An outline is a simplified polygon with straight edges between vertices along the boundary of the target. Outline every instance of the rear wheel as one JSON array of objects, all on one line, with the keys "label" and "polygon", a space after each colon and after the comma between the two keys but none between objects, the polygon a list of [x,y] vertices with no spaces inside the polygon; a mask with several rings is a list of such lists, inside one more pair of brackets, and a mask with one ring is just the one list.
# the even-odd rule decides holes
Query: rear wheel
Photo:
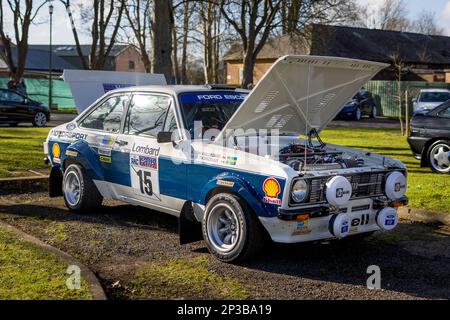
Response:
[{"label": "rear wheel", "polygon": [[225,262],[233,262],[242,261],[250,258],[257,254],[263,247],[265,238],[262,228],[257,218],[244,202],[234,195],[225,193],[221,193],[214,196],[208,201],[202,223],[202,229],[203,237],[210,252],[218,259]]},{"label": "rear wheel", "polygon": [[47,118],[45,114],[42,112],[37,112],[34,117],[32,122],[33,126],[38,127],[43,127],[45,126],[47,122]]},{"label": "rear wheel", "polygon": [[86,172],[79,164],[72,164],[65,170],[63,178],[63,193],[66,206],[72,211],[78,213],[86,213],[89,211],[100,207],[102,203],[103,198],[97,189],[95,185]]},{"label": "rear wheel", "polygon": [[441,174],[450,173],[450,141],[437,141],[429,148],[428,157],[428,161],[432,171]]}]

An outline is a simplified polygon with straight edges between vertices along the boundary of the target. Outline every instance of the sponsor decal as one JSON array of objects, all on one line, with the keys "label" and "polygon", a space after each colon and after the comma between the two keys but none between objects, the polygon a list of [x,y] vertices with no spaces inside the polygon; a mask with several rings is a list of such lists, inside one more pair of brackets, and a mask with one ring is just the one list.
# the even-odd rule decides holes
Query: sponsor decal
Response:
[{"label": "sponsor decal", "polygon": [[233,187],[235,183],[231,181],[221,180],[217,180],[217,185],[219,185],[229,187]]},{"label": "sponsor decal", "polygon": [[349,194],[351,192],[348,190],[344,191],[344,189],[342,188],[337,188],[336,191],[336,198],[341,198],[345,195]]},{"label": "sponsor decal", "polygon": [[100,156],[100,161],[106,163],[112,163],[112,161],[111,157],[105,156]]},{"label": "sponsor decal", "polygon": [[218,154],[207,152],[203,152],[199,154],[199,158],[202,160],[215,163],[218,163],[219,161],[220,156]]},{"label": "sponsor decal", "polygon": [[130,157],[131,165],[138,166],[155,170],[159,169],[158,168],[158,163],[157,158],[153,157],[144,156],[138,155],[133,155]]},{"label": "sponsor decal", "polygon": [[106,135],[101,137],[100,138],[100,142],[102,145],[106,145],[110,146],[114,144],[114,137],[112,136]]},{"label": "sponsor decal", "polygon": [[159,156],[160,148],[158,147],[151,147],[147,145],[138,145],[135,143],[132,148],[132,152],[158,157]]},{"label": "sponsor decal", "polygon": [[53,162],[57,163],[61,163],[60,157],[61,153],[61,151],[60,147],[58,143],[54,143],[52,147]]},{"label": "sponsor decal", "polygon": [[226,159],[225,164],[230,165],[234,165],[232,166],[236,165],[237,161],[238,158],[234,156],[227,156]]},{"label": "sponsor decal", "polygon": [[278,197],[281,191],[281,188],[279,183],[275,178],[271,177],[265,180],[263,184],[263,190],[265,194],[265,196],[263,199],[264,202],[270,204],[281,205],[281,201]]},{"label": "sponsor decal", "polygon": [[394,215],[390,215],[386,217],[385,224],[386,226],[390,226],[395,225],[395,217]]},{"label": "sponsor decal", "polygon": [[362,213],[361,218],[356,218],[351,221],[351,225],[352,227],[356,227],[364,225],[368,225],[369,223],[369,218],[370,218],[369,214],[363,214]]},{"label": "sponsor decal", "polygon": [[66,156],[76,157],[78,156],[78,152],[76,151],[70,150],[66,150]]},{"label": "sponsor decal", "polygon": [[400,192],[401,190],[406,188],[406,185],[402,185],[401,183],[395,183],[395,188],[394,186],[395,192]]},{"label": "sponsor decal", "polygon": [[74,123],[69,123],[66,125],[66,129],[69,131],[71,131],[75,129],[76,128],[76,124]]},{"label": "sponsor decal", "polygon": [[59,130],[52,130],[51,132],[51,136],[56,137],[60,139],[73,140],[86,140],[87,138],[87,134],[80,133],[76,132],[72,132]]},{"label": "sponsor decal", "polygon": [[348,221],[344,221],[344,222],[341,227],[341,233],[347,233],[349,230],[349,225]]},{"label": "sponsor decal", "polygon": [[107,148],[98,148],[98,154],[100,155],[107,156],[111,156],[111,149]]},{"label": "sponsor decal", "polygon": [[203,94],[191,93],[188,93],[181,95],[181,102],[184,104],[202,102],[209,102],[232,101],[242,101],[246,98],[246,94],[242,93],[243,94],[227,94],[223,93],[217,94]]},{"label": "sponsor decal", "polygon": [[103,86],[104,92],[106,93],[113,90],[117,89],[130,87],[134,85],[126,84],[120,84],[104,83]]}]

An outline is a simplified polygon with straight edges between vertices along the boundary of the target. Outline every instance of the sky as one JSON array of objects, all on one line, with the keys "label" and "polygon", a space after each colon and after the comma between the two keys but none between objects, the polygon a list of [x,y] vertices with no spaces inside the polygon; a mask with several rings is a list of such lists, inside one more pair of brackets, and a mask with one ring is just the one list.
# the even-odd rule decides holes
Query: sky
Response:
[{"label": "sky", "polygon": [[[410,17],[413,19],[423,10],[434,11],[436,14],[437,20],[440,27],[444,28],[446,35],[450,36],[450,0],[406,0]],[[54,8],[53,21],[53,44],[73,44],[74,42],[73,37],[65,8],[59,1],[53,1]],[[49,34],[48,9],[44,7],[39,12],[38,18],[39,24],[33,25],[30,29],[30,35],[29,42],[32,44],[45,44],[49,42]],[[358,3],[366,5],[376,6],[383,2],[383,0],[356,0]],[[81,33],[79,36],[81,43],[89,43],[89,35]],[[5,26],[6,29],[11,28],[11,21],[7,19]],[[87,0],[77,0],[80,1],[89,1]]]}]

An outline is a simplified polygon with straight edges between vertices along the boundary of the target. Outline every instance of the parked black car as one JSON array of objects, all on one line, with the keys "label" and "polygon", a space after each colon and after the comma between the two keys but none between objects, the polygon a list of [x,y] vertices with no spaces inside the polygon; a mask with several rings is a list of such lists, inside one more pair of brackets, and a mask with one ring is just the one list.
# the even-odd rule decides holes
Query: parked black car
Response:
[{"label": "parked black car", "polygon": [[6,123],[12,126],[16,126],[19,122],[31,122],[34,126],[43,127],[50,119],[50,112],[48,106],[45,105],[15,91],[7,89],[0,89],[0,123]]},{"label": "parked black car", "polygon": [[359,121],[363,115],[367,115],[371,118],[376,118],[378,113],[378,108],[372,95],[366,88],[362,88],[344,107],[338,115],[337,118],[340,119],[351,119]]},{"label": "parked black car", "polygon": [[441,174],[450,173],[450,101],[449,101],[424,114],[417,114],[411,119],[410,126],[410,135],[408,141],[414,155],[417,159],[421,159],[421,163],[423,167],[428,166],[435,172]]}]

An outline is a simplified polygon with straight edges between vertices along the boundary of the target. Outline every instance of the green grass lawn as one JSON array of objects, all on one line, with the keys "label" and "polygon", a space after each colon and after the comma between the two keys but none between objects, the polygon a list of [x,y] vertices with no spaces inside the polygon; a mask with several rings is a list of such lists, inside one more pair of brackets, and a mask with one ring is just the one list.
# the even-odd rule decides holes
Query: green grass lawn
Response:
[{"label": "green grass lawn", "polygon": [[326,142],[360,149],[384,155],[401,161],[408,167],[408,186],[407,195],[410,201],[409,207],[426,209],[441,212],[450,212],[450,179],[449,175],[440,175],[432,173],[430,168],[420,168],[420,161],[416,160],[412,155],[406,137],[401,136],[399,130],[393,129],[334,128],[325,130],[321,135],[322,139]]},{"label": "green grass lawn", "polygon": [[43,144],[49,132],[50,128],[44,128],[22,127],[15,128],[5,127],[0,127],[0,178],[15,176],[10,172],[19,171],[34,170],[38,169],[49,168],[43,162],[44,155],[43,152]]},{"label": "green grass lawn", "polygon": [[71,299],[93,299],[89,291],[86,282],[82,280],[80,289],[69,290],[66,283],[69,276],[66,272],[68,265],[57,256],[35,245],[20,239],[16,235],[0,226],[0,300],[9,300],[38,299],[42,300]]},{"label": "green grass lawn", "polygon": [[[407,194],[410,199],[410,207],[420,208],[443,212],[450,212],[450,182],[449,175],[439,175],[432,173],[429,168],[420,168],[420,162],[413,158],[405,137],[400,135],[399,130],[393,129],[334,128],[323,132],[321,136],[327,142],[361,149],[401,160],[407,165],[409,173],[408,178],[408,189]],[[6,177],[11,176],[10,171],[47,168],[42,162],[43,154],[42,144],[50,128],[0,128],[0,177]]]}]

